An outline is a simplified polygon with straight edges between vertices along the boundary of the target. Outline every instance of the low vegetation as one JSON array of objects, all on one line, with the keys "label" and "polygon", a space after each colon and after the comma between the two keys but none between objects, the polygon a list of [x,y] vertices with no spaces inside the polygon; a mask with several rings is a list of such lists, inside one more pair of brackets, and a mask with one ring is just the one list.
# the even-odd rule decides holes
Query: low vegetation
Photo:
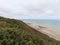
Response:
[{"label": "low vegetation", "polygon": [[0,45],[60,45],[58,42],[58,41],[55,40],[48,37],[48,36],[41,33],[30,27],[23,22],[19,20],[10,19],[6,18],[0,17]]}]

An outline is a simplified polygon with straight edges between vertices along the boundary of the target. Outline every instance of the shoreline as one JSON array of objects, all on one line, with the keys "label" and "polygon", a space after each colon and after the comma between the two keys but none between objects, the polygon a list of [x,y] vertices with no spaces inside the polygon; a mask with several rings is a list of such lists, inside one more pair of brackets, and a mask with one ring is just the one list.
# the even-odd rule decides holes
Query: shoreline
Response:
[{"label": "shoreline", "polygon": [[59,36],[60,32],[59,34],[57,31],[49,29],[49,28],[37,25],[37,24],[30,23],[26,23],[27,25],[35,29],[40,32],[45,34],[52,38],[57,39],[55,40],[60,41],[60,34]]}]

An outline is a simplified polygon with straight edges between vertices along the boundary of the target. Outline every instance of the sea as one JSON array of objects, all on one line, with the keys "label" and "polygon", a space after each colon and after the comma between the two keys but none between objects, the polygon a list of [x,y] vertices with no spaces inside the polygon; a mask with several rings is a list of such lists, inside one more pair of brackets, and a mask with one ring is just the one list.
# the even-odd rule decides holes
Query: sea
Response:
[{"label": "sea", "polygon": [[50,20],[46,19],[23,19],[24,22],[29,23],[37,24],[37,25],[49,28],[55,30],[60,31],[60,20],[56,20],[48,19]]}]

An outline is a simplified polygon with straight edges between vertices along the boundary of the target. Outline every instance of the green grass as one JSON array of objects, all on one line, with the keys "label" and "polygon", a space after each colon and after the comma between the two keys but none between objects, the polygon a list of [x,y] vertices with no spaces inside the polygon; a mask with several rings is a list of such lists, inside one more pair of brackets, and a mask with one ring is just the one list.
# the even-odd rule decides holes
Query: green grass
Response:
[{"label": "green grass", "polygon": [[6,18],[0,17],[0,45],[60,45],[60,43],[57,41],[48,37],[47,35],[41,33],[30,27],[23,22],[19,20],[10,19]]}]

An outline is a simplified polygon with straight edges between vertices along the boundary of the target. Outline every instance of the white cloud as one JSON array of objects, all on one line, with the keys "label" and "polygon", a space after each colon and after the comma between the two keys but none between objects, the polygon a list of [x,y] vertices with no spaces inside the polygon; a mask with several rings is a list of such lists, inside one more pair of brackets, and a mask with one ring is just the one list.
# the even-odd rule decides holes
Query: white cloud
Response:
[{"label": "white cloud", "polygon": [[8,17],[12,18],[25,19],[41,19],[39,18],[45,19],[43,18],[50,19],[54,19],[52,18],[56,19],[60,19],[60,0],[0,0],[0,16]]}]

